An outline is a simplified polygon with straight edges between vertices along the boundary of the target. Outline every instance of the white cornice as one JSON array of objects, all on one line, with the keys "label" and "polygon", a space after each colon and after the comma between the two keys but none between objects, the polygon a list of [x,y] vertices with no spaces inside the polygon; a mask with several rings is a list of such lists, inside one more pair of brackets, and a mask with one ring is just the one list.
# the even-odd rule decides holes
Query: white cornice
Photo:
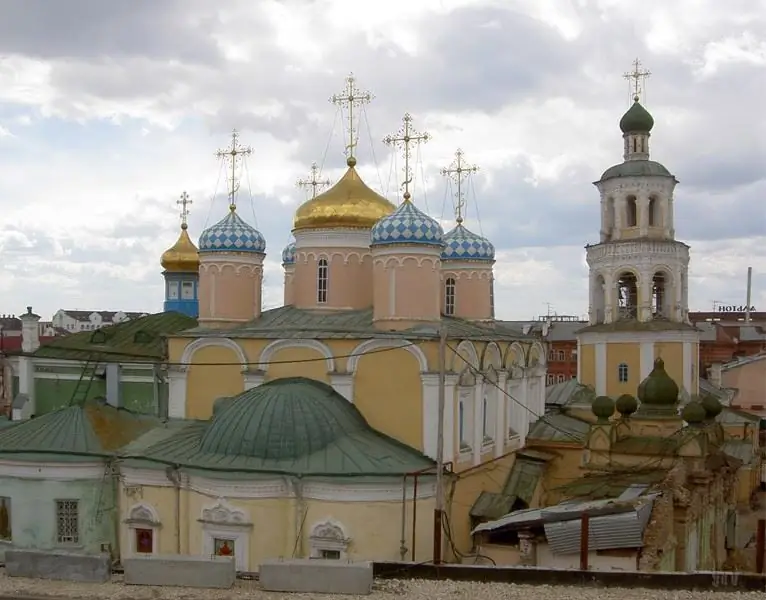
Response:
[{"label": "white cornice", "polygon": [[370,229],[317,229],[315,230],[299,230],[294,233],[296,249],[315,249],[338,248],[369,249],[370,243]]},{"label": "white cornice", "polygon": [[588,345],[600,343],[630,343],[653,342],[699,342],[700,331],[692,330],[672,330],[670,331],[647,331],[603,332],[586,332],[575,335],[581,345]]},{"label": "white cornice", "polygon": [[0,477],[9,477],[23,479],[58,481],[99,480],[103,478],[105,470],[105,462],[84,462],[80,463],[31,461],[20,461],[0,460]]}]

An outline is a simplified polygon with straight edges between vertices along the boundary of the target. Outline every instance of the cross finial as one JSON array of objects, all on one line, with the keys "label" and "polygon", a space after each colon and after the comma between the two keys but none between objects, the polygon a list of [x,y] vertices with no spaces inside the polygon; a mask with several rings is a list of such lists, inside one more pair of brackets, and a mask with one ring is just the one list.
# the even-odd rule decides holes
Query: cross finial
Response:
[{"label": "cross finial", "polygon": [[186,191],[184,191],[181,195],[179,200],[177,200],[177,205],[181,206],[181,228],[185,230],[188,227],[187,222],[187,218],[189,213],[188,206],[193,203]]},{"label": "cross finial", "polygon": [[632,89],[633,97],[634,101],[638,101],[643,93],[646,80],[651,74],[651,72],[647,70],[642,70],[642,66],[640,61],[637,57],[633,62],[633,71],[624,73],[623,77],[628,81]]},{"label": "cross finial", "polygon": [[412,182],[412,175],[410,166],[411,154],[411,145],[426,142],[432,137],[427,132],[419,133],[414,130],[411,125],[412,119],[410,114],[406,113],[403,118],[403,124],[397,134],[389,135],[384,138],[383,142],[388,145],[402,148],[405,162],[404,167],[404,174],[405,178],[402,184],[404,191],[404,200],[409,201],[411,197],[409,187]]},{"label": "cross finial", "polygon": [[355,162],[354,152],[357,142],[357,133],[354,118],[354,109],[370,102],[375,96],[369,91],[362,92],[356,88],[356,80],[352,72],[345,79],[346,85],[344,90],[339,94],[335,94],[329,98],[330,102],[341,107],[347,107],[347,115],[348,121],[347,130],[348,141],[346,145],[346,153],[349,166],[354,166],[350,163]]},{"label": "cross finial", "polygon": [[463,159],[464,152],[459,148],[455,153],[455,159],[448,168],[444,168],[439,172],[456,182],[457,186],[455,212],[456,210],[456,220],[459,225],[463,222],[465,203],[464,191],[462,187],[463,181],[468,178],[471,174],[478,172],[479,166],[468,165]]},{"label": "cross finial", "polygon": [[329,179],[321,180],[318,179],[320,170],[315,161],[311,166],[309,179],[298,179],[296,182],[297,187],[307,189],[311,188],[311,199],[315,198],[321,188],[331,185],[331,181]]},{"label": "cross finial", "polygon": [[229,181],[230,185],[229,193],[230,209],[232,211],[236,210],[236,204],[235,200],[239,185],[236,174],[237,165],[242,156],[248,155],[252,153],[252,148],[248,146],[243,146],[239,145],[239,133],[234,128],[231,138],[231,146],[226,149],[219,149],[216,153],[216,157],[223,158],[231,162],[231,176]]}]

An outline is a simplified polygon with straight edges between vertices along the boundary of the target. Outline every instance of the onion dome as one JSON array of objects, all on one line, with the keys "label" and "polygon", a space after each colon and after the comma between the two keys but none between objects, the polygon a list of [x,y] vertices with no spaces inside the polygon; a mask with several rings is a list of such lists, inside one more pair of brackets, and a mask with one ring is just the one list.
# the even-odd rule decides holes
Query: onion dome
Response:
[{"label": "onion dome", "polygon": [[654,367],[650,374],[639,384],[638,391],[638,395],[639,399],[643,405],[656,406],[673,406],[678,402],[679,388],[673,379],[665,372],[664,362],[661,358],[657,358],[654,363]]},{"label": "onion dome", "polygon": [[615,404],[616,410],[620,413],[623,418],[628,418],[638,410],[638,400],[633,395],[627,394],[622,394],[617,400]]},{"label": "onion dome", "polygon": [[181,233],[176,243],[162,254],[160,262],[165,271],[172,272],[183,272],[198,273],[200,260],[199,262],[198,250],[188,235],[187,224],[183,223],[181,226]]},{"label": "onion dome", "polygon": [[654,125],[654,120],[651,114],[640,104],[638,96],[635,96],[633,104],[623,116],[620,121],[619,126],[623,133],[642,132],[650,132]]},{"label": "onion dome", "polygon": [[294,241],[288,244],[282,251],[282,262],[285,266],[294,264],[296,256],[296,246]]},{"label": "onion dome", "polygon": [[606,396],[597,396],[592,403],[591,408],[593,414],[597,417],[599,422],[604,422],[609,420],[613,415],[615,408],[615,402],[610,398]]},{"label": "onion dome", "polygon": [[296,211],[293,226],[293,231],[320,228],[346,228],[369,229],[380,219],[394,212],[396,208],[393,204],[367,186],[363,181],[355,169],[356,159],[350,157],[347,161],[348,169],[343,176],[333,187],[301,205]]},{"label": "onion dome", "polygon": [[494,261],[495,255],[495,247],[485,238],[472,232],[462,225],[462,221],[458,221],[458,225],[444,236],[444,241],[445,247],[442,253],[442,260],[463,260],[486,261]]},{"label": "onion dome", "polygon": [[711,395],[705,395],[702,399],[700,403],[704,409],[706,413],[706,419],[712,420],[716,418],[722,411],[723,407],[720,401],[715,397]]},{"label": "onion dome", "polygon": [[381,219],[373,226],[371,233],[371,244],[378,246],[393,244],[419,244],[443,247],[444,232],[440,224],[434,219],[418,209],[409,199],[405,199],[394,213]]},{"label": "onion dome", "polygon": [[687,403],[682,412],[682,418],[688,425],[700,425],[705,421],[707,413],[702,403],[696,401],[692,401]]},{"label": "onion dome", "polygon": [[235,206],[231,205],[229,214],[223,219],[203,232],[199,239],[199,252],[218,252],[265,253],[266,243],[262,234],[243,220],[236,212]]}]

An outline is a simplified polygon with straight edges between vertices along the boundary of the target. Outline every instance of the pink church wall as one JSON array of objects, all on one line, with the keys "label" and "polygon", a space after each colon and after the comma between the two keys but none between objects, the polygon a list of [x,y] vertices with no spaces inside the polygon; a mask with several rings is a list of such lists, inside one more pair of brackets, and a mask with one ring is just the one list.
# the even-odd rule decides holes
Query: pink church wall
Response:
[{"label": "pink church wall", "polygon": [[208,256],[201,253],[199,288],[199,320],[201,325],[212,327],[247,322],[261,315],[262,283],[262,257],[254,259],[260,261],[256,263],[248,257],[233,256]]},{"label": "pink church wall", "polygon": [[441,317],[441,309],[440,260],[438,256],[425,256],[421,254],[409,256],[401,255],[377,256],[373,260],[374,320],[380,329],[403,329],[424,322],[438,322]]},{"label": "pink church wall", "polygon": [[446,285],[447,279],[451,278],[455,280],[455,306],[453,316],[470,320],[487,320],[493,318],[492,311],[491,291],[492,281],[492,266],[473,263],[464,263],[460,265],[442,263],[441,300],[441,306],[446,307]]},{"label": "pink church wall", "polygon": [[[296,257],[295,272],[292,280],[293,294],[293,301],[296,307],[307,309],[316,308],[349,310],[369,308],[373,304],[372,281],[372,258],[368,251],[356,248],[333,248],[331,251],[307,248],[299,250]],[[327,290],[327,302],[318,303],[318,273],[319,261],[324,258],[328,261],[329,271]]]},{"label": "pink church wall", "polygon": [[294,294],[294,279],[295,265],[290,265],[288,266],[284,266],[284,286],[283,290],[284,300],[284,305],[291,305],[295,303]]}]

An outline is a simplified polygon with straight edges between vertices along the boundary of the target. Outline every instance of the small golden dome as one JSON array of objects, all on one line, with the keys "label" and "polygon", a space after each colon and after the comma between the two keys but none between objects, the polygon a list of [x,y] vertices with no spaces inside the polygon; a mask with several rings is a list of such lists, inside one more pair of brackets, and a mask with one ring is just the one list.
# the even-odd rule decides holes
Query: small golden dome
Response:
[{"label": "small golden dome", "polygon": [[184,222],[181,227],[182,231],[176,243],[162,254],[161,259],[161,265],[166,271],[175,272],[198,272],[200,263],[198,254],[198,250],[190,238],[187,231],[187,226]]},{"label": "small golden dome", "polygon": [[392,213],[396,208],[391,202],[375,192],[364,183],[354,167],[357,162],[352,158],[347,161],[349,168],[340,180],[332,188],[301,205],[296,212],[294,220],[294,231],[315,228],[361,228],[370,229],[379,219]]}]

